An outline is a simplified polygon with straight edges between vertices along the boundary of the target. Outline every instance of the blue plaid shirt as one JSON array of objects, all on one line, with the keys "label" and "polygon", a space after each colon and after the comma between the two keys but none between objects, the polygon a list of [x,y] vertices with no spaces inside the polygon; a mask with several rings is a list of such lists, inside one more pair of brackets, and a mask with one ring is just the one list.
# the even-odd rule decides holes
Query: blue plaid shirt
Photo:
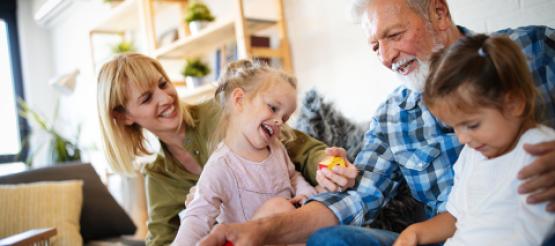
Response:
[{"label": "blue plaid shirt", "polygon": [[[380,209],[396,195],[398,187],[402,179],[406,180],[414,198],[425,204],[429,218],[445,209],[445,205],[454,180],[452,166],[456,161],[463,146],[459,143],[453,130],[443,124],[434,117],[422,101],[421,94],[401,86],[392,93],[386,102],[379,107],[376,114],[372,119],[369,129],[365,135],[363,148],[355,160],[355,164],[361,173],[354,188],[344,193],[324,193],[311,197],[311,201],[320,201],[331,209],[341,224],[365,225],[371,223],[377,215]],[[530,26],[516,29],[508,29],[497,32],[491,35],[507,35],[521,47],[528,59],[530,68],[542,97],[538,102],[544,109],[545,124],[555,128],[555,110],[554,106],[555,84],[555,29],[539,26]],[[458,27],[464,35],[473,35],[468,29]]]}]

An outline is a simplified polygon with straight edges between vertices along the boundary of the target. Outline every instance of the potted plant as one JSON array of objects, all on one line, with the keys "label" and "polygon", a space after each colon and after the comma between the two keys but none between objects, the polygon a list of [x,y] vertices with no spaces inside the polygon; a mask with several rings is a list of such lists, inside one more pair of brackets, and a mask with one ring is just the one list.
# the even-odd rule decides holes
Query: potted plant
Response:
[{"label": "potted plant", "polygon": [[204,4],[200,2],[193,2],[188,6],[186,15],[185,20],[188,24],[190,30],[193,35],[199,32],[203,28],[208,24],[206,23],[213,21],[214,19],[208,7]]},{"label": "potted plant", "polygon": [[121,42],[112,47],[112,52],[115,54],[120,54],[129,52],[133,52],[136,50],[133,43],[129,41],[121,41]]},{"label": "potted plant", "polygon": [[210,68],[198,58],[194,58],[196,59],[187,60],[187,62],[182,72],[183,76],[185,76],[187,84],[188,85],[194,88],[199,86],[203,84],[204,80],[203,82],[205,76],[210,73]]},{"label": "potted plant", "polygon": [[[81,150],[77,144],[79,140],[80,131],[80,127],[78,128],[76,136],[74,140],[70,140],[62,136],[53,126],[53,124],[48,124],[44,117],[43,117],[33,110],[30,107],[24,100],[18,98],[18,102],[20,109],[19,114],[23,117],[37,125],[40,129],[48,134],[50,139],[48,143],[48,146],[50,162],[55,164],[81,160]],[[25,161],[26,165],[31,166],[34,158],[34,153],[29,153]],[[58,107],[57,106],[54,114],[54,118],[57,118]],[[28,140],[26,140],[24,144],[28,144]],[[34,152],[38,152],[42,146]]]}]

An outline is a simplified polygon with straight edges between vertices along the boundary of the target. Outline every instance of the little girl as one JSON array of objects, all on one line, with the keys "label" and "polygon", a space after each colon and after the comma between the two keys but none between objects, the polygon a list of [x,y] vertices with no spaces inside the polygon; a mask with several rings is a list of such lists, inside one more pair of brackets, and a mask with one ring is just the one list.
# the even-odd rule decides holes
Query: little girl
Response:
[{"label": "little girl", "polygon": [[[316,193],[315,189],[296,171],[280,139],[291,135],[285,124],[296,108],[296,80],[280,71],[246,60],[241,60],[228,65],[215,94],[216,99],[222,107],[219,123],[219,128],[214,134],[215,149],[206,164],[198,182],[198,187],[193,199],[185,211],[174,244],[179,245],[193,245],[210,232],[215,223],[240,223],[256,218],[293,209],[309,196]],[[260,206],[272,198],[271,202],[260,208]]]},{"label": "little girl", "polygon": [[526,203],[526,197],[517,193],[517,188],[521,181],[517,180],[517,172],[525,165],[532,162],[534,158],[523,149],[523,144],[532,144],[555,139],[555,131],[538,123],[535,107],[535,101],[538,97],[525,59],[518,46],[506,37],[489,37],[485,35],[478,35],[460,40],[441,54],[434,55],[431,66],[432,70],[426,84],[423,96],[425,102],[435,116],[453,128],[460,142],[466,144],[454,166],[455,177],[454,183],[446,205],[446,211],[427,221],[410,226],[401,233],[394,245],[411,245],[435,243],[446,241],[444,245],[540,245],[554,230],[555,216],[545,210],[546,203],[533,205]]}]

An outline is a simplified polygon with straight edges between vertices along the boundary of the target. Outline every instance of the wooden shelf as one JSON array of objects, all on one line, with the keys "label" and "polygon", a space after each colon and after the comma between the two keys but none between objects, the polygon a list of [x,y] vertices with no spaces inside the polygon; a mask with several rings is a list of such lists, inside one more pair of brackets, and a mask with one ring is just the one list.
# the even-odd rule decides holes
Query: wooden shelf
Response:
[{"label": "wooden shelf", "polygon": [[192,104],[197,104],[203,102],[212,98],[216,89],[215,85],[211,83],[209,83],[196,88],[178,87],[177,86],[178,93],[180,98],[187,103]]},{"label": "wooden shelf", "polygon": [[[179,59],[190,58],[198,56],[236,39],[235,28],[235,24],[234,20],[226,20],[212,23],[196,35],[191,36],[178,40],[159,49],[154,52],[154,56],[161,59]],[[246,20],[249,32],[250,33],[254,33],[273,26],[276,24],[277,21],[248,18]]]},{"label": "wooden shelf", "polygon": [[139,4],[139,0],[125,0],[112,9],[109,15],[105,18],[100,21],[92,28],[91,32],[106,33],[111,33],[124,32],[135,27],[139,25],[138,21],[138,17],[140,13]]}]

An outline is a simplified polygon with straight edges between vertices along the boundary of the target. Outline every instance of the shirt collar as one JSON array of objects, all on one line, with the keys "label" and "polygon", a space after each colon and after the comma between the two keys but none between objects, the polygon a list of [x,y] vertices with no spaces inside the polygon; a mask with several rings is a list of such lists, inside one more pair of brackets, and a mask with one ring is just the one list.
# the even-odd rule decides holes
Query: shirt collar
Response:
[{"label": "shirt collar", "polygon": [[401,99],[398,104],[399,107],[405,110],[409,110],[415,108],[417,104],[421,101],[422,96],[420,92],[415,91],[403,85],[399,88],[400,92],[400,99]]}]

